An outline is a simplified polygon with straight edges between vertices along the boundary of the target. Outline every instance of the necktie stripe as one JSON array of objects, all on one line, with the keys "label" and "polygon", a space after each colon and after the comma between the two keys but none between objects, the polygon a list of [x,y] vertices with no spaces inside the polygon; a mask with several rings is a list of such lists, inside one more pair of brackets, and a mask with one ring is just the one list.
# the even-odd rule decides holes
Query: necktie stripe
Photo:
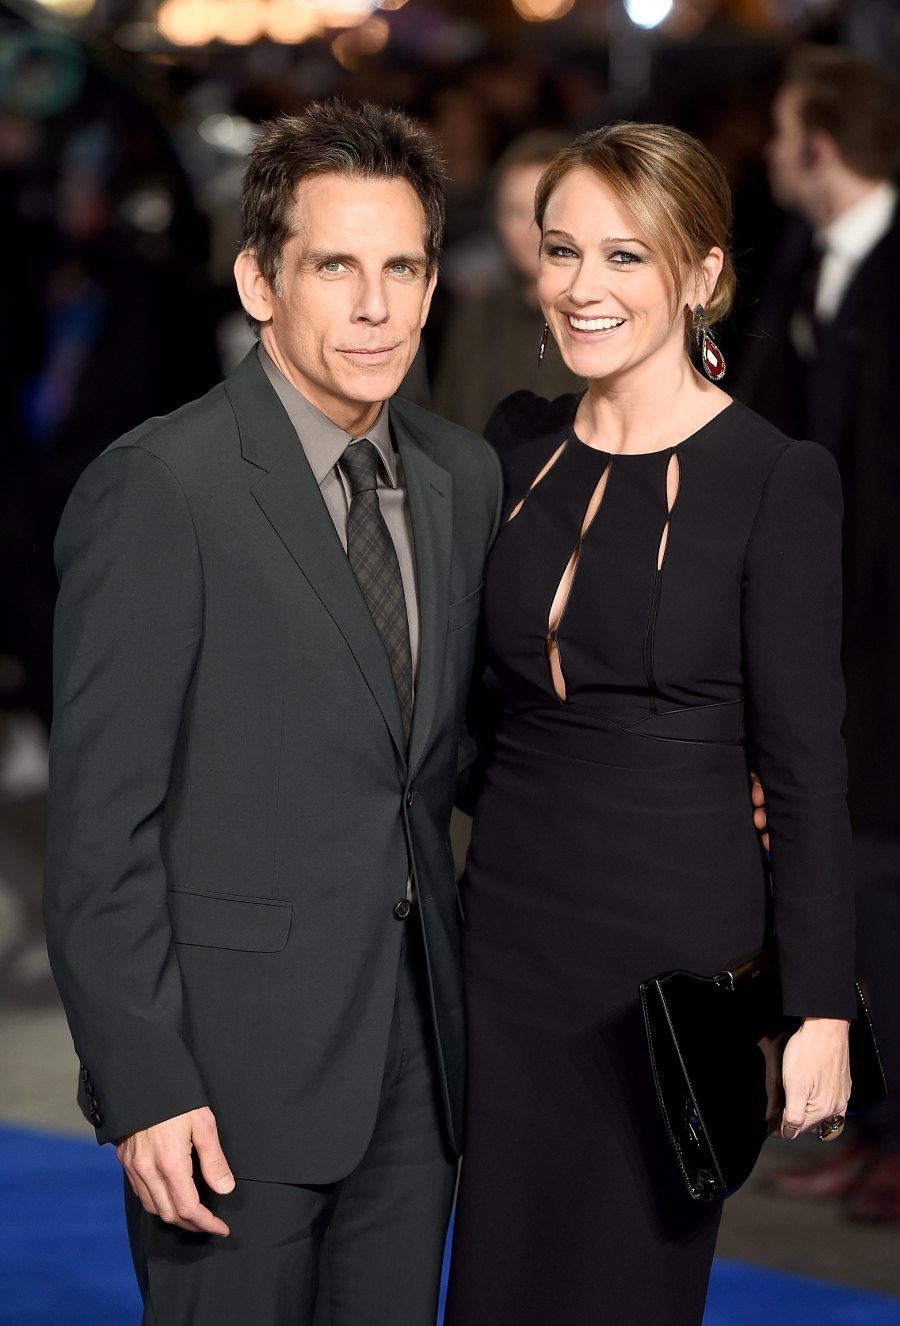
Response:
[{"label": "necktie stripe", "polygon": [[401,573],[396,551],[378,501],[377,490],[378,452],[370,441],[364,438],[349,445],[343,454],[340,464],[347,479],[351,494],[347,530],[348,559],[385,647],[400,705],[405,740],[408,742],[413,703],[413,679],[408,617]]}]

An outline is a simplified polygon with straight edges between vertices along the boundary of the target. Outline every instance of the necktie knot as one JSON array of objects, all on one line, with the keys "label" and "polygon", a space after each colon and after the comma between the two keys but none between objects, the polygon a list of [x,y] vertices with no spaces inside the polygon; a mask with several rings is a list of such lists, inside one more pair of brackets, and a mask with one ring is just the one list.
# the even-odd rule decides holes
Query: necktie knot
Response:
[{"label": "necktie knot", "polygon": [[341,466],[347,479],[352,497],[367,491],[375,491],[377,487],[377,472],[379,456],[376,448],[367,437],[349,444],[345,450],[341,459]]}]

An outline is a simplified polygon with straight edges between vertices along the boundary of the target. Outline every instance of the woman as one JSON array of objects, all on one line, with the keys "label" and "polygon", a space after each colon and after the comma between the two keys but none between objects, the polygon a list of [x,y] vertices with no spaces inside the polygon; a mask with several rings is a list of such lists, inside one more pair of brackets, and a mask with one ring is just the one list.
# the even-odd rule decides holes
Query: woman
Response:
[{"label": "woman", "polygon": [[[589,382],[586,393],[549,402],[521,392],[499,406],[488,429],[505,467],[508,512],[485,573],[484,604],[489,661],[503,691],[503,713],[476,818],[463,897],[470,1054],[466,1148],[446,1326],[694,1326],[701,1322],[719,1210],[692,1202],[683,1190],[658,1117],[637,998],[639,982],[671,967],[713,972],[760,949],[771,910],[781,953],[785,1013],[799,1020],[783,1058],[787,1097],[782,1132],[790,1137],[844,1111],[849,1093],[846,1031],[855,1006],[839,655],[841,505],[836,467],[821,447],[788,440],[699,374],[690,357],[698,336],[709,375],[720,375],[721,360],[705,329],[728,312],[735,280],[727,254],[731,202],[721,168],[697,141],[665,126],[616,124],[583,136],[553,159],[537,187],[536,214],[541,233],[540,302],[566,364]],[[775,903],[769,908],[766,868],[749,810],[749,763],[766,787]]]}]

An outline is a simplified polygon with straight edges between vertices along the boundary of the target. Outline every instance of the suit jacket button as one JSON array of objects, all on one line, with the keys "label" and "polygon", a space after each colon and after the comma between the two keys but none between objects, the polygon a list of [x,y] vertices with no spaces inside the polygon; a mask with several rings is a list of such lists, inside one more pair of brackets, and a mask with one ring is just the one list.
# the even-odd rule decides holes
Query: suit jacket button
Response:
[{"label": "suit jacket button", "polygon": [[407,808],[411,808],[416,797],[417,792],[415,787],[410,787],[407,794],[406,803]]},{"label": "suit jacket button", "polygon": [[411,909],[411,905],[408,899],[401,899],[395,905],[393,909],[393,916],[399,921],[405,920],[409,916]]}]

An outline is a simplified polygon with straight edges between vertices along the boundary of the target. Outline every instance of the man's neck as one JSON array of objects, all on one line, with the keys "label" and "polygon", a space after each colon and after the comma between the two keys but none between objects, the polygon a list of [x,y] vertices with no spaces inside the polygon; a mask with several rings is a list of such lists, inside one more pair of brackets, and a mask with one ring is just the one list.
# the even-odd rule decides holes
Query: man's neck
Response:
[{"label": "man's neck", "polygon": [[815,229],[822,230],[833,224],[868,198],[886,181],[863,177],[846,168],[838,168],[830,178],[810,207],[808,218]]}]

